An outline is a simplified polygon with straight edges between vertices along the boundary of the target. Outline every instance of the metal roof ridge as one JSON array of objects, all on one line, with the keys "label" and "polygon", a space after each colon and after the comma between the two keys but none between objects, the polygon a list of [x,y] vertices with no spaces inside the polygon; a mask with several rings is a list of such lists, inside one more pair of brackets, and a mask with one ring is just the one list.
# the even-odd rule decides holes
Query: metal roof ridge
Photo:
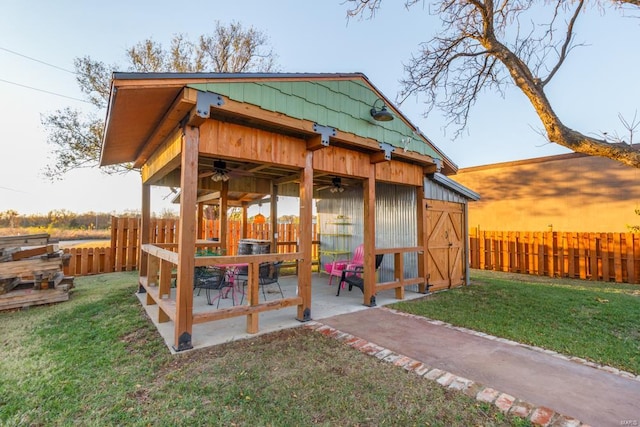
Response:
[{"label": "metal roof ridge", "polygon": [[480,200],[480,194],[457,182],[445,175],[441,173],[433,173],[435,174],[429,175],[430,179],[444,186],[450,190],[455,192],[471,200],[476,201]]},{"label": "metal roof ridge", "polygon": [[148,79],[212,79],[237,79],[241,80],[258,79],[278,79],[301,78],[338,78],[342,79],[359,78],[363,78],[369,81],[364,74],[360,72],[346,73],[307,73],[303,72],[297,73],[270,73],[258,72],[236,73],[218,73],[214,72],[192,73],[168,72],[122,72],[114,71],[112,74],[113,79],[141,80]]}]

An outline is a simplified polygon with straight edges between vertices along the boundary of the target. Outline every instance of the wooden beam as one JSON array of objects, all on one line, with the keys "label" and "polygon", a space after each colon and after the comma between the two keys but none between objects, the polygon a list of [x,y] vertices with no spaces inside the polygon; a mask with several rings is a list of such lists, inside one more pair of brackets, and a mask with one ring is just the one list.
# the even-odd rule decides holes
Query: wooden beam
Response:
[{"label": "wooden beam", "polygon": [[370,163],[374,164],[386,162],[390,160],[385,157],[385,153],[381,151],[370,154]]},{"label": "wooden beam", "polygon": [[46,233],[41,233],[37,234],[25,235],[10,236],[6,236],[0,237],[0,248],[14,247],[19,246],[35,246],[44,245],[48,244],[48,242],[50,235]]},{"label": "wooden beam", "polygon": [[[158,245],[148,244],[142,244],[141,247],[143,251],[153,256],[173,263],[177,265],[179,261],[178,253],[164,248]],[[170,247],[175,247],[175,244],[165,244],[161,246]]]},{"label": "wooden beam", "polygon": [[299,305],[302,301],[302,297],[288,297],[290,298],[279,299],[266,302],[251,306],[247,305],[240,305],[227,308],[223,308],[213,311],[203,312],[194,314],[194,324],[204,323],[236,317],[240,316],[253,314],[257,317],[258,313],[281,309],[287,307]]},{"label": "wooden beam", "polygon": [[[227,182],[228,186],[228,191],[233,192],[260,194],[269,194],[271,190],[270,185],[271,184],[269,180],[254,178],[256,177],[235,177]],[[198,188],[201,190],[218,191],[222,189],[222,181],[218,182],[215,182],[208,178],[203,178],[199,180]]]},{"label": "wooden beam", "polygon": [[62,271],[62,258],[47,258],[39,258],[0,263],[0,279],[10,279],[16,277],[20,277],[29,278],[36,274],[48,272]]},{"label": "wooden beam", "polygon": [[174,338],[174,350],[181,351],[192,348],[193,304],[193,291],[196,233],[196,223],[197,173],[199,138],[199,129],[191,126],[185,126],[182,146],[181,169],[181,190],[178,250],[178,263],[176,301],[176,312]]},{"label": "wooden beam", "polygon": [[439,159],[434,159],[434,163],[433,164],[424,166],[423,169],[424,174],[430,174],[437,173],[441,172],[442,165],[442,161]]},{"label": "wooden beam", "polygon": [[193,108],[196,104],[197,100],[197,90],[184,87],[179,95],[167,111],[138,154],[134,163],[134,168],[140,168],[146,163],[149,158],[169,135],[176,130],[176,123],[179,123]]},{"label": "wooden beam", "polygon": [[16,261],[36,256],[41,255],[51,254],[58,251],[58,245],[49,244],[49,245],[37,247],[21,250],[11,253],[11,260]]},{"label": "wooden beam", "polygon": [[[266,126],[286,129],[290,131],[307,133],[307,141],[320,136],[314,130],[314,122],[307,120],[294,118],[283,114],[279,112],[264,110],[258,106],[247,104],[224,97],[225,104],[212,111],[211,117],[215,119],[217,111],[231,113],[236,116],[244,117],[255,120],[262,123]],[[380,149],[379,141],[371,138],[365,138],[354,134],[341,131],[336,129],[336,135],[331,137],[332,141],[353,146],[359,149],[364,149],[371,152],[378,152]],[[414,152],[401,150],[395,150],[394,157],[398,159],[402,159],[420,164],[427,165],[434,163],[434,159],[430,156]],[[315,140],[311,143],[307,142],[307,149],[313,151],[318,144]],[[455,171],[456,169],[455,165],[451,164],[450,168]],[[309,144],[312,148],[308,148]]]},{"label": "wooden beam", "polygon": [[299,233],[299,240],[300,244],[299,249],[302,254],[303,258],[298,265],[298,294],[302,299],[302,303],[298,305],[297,318],[300,321],[307,321],[311,320],[311,309],[312,283],[311,279],[312,267],[312,235],[313,173],[313,161],[314,151],[307,151],[305,159],[305,166],[300,175],[300,203],[299,214],[300,218]]},{"label": "wooden beam", "polygon": [[322,143],[322,135],[313,135],[307,139],[306,146],[308,151],[315,151],[319,149],[327,147]]},{"label": "wooden beam", "polygon": [[181,156],[182,130],[176,130],[166,138],[149,157],[147,161],[141,166],[141,174],[143,183],[155,183],[180,166]]},{"label": "wooden beam", "polygon": [[271,181],[277,185],[289,183],[294,182],[299,182],[300,177],[299,173],[291,173],[290,175],[284,176],[275,180]]}]

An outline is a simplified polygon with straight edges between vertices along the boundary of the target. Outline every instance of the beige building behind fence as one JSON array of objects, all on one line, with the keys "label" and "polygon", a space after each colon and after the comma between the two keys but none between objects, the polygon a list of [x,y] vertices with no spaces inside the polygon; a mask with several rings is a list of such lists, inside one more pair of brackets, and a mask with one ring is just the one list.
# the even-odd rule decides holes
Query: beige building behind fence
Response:
[{"label": "beige building behind fence", "polygon": [[572,153],[567,154],[460,169],[454,180],[480,194],[482,199],[469,205],[469,229],[478,227],[482,230],[529,231],[629,232],[627,225],[640,225],[640,216],[634,212],[640,208],[640,169],[629,167],[610,159]]}]

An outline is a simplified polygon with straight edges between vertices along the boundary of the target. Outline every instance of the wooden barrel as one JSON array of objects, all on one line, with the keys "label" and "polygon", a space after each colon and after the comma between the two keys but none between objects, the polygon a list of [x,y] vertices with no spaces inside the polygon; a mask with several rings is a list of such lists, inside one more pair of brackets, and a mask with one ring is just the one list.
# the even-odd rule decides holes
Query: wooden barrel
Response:
[{"label": "wooden barrel", "polygon": [[252,249],[253,245],[249,242],[245,242],[241,241],[238,244],[238,250],[237,254],[240,255],[251,255],[252,253]]}]

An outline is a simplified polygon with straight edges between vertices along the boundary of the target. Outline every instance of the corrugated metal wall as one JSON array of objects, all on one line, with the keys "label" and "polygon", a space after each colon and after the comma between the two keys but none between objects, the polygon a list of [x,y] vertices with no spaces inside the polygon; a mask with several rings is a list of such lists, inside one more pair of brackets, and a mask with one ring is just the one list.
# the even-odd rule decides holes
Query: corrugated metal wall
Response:
[{"label": "corrugated metal wall", "polygon": [[[342,193],[330,193],[327,189],[323,199],[317,201],[318,222],[320,226],[320,233],[321,250],[332,250],[345,249],[352,252],[356,246],[363,242],[363,192],[361,187],[349,187]],[[376,248],[417,246],[416,192],[414,187],[376,183]],[[384,282],[393,280],[393,258],[387,255],[383,260],[379,273],[379,280]],[[406,254],[404,261],[404,277],[409,278],[417,277],[417,254]],[[341,220],[349,225],[339,226],[335,225],[336,220]],[[327,256],[322,259],[323,264],[330,260]],[[335,236],[344,232],[350,236]]]}]

